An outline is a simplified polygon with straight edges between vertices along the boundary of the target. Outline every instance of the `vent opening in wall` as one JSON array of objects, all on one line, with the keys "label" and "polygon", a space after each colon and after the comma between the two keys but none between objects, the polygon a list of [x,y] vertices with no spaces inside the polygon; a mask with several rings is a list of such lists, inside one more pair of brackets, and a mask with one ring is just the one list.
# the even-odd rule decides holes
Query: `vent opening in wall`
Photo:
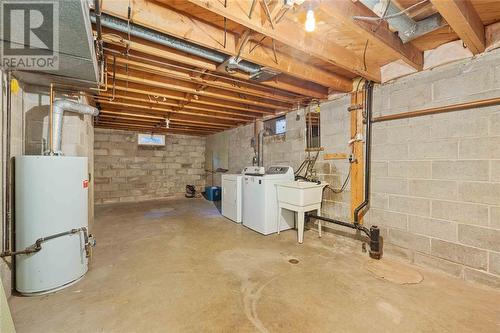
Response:
[{"label": "vent opening in wall", "polygon": [[144,134],[138,134],[138,145],[155,146],[164,146],[165,144],[165,135]]}]

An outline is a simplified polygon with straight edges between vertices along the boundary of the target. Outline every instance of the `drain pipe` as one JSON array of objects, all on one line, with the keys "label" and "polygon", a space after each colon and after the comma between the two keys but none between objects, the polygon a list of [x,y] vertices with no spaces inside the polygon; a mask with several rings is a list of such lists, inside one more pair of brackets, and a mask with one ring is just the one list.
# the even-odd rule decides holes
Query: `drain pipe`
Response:
[{"label": "drain pipe", "polygon": [[[221,64],[229,60],[231,69],[238,69],[249,74],[255,74],[261,71],[261,66],[245,61],[235,61],[226,55],[220,52],[214,51],[208,48],[202,47],[197,45],[144,27],[133,23],[129,23],[126,21],[107,14],[101,13],[99,21],[101,26],[124,33],[159,44],[196,56]],[[91,11],[91,20],[95,25],[97,21],[96,13]]]},{"label": "drain pipe", "polygon": [[370,175],[371,163],[371,148],[372,114],[373,86],[373,82],[370,81],[366,84],[365,89],[365,97],[366,115],[366,133],[365,156],[365,160],[364,193],[364,200],[359,206],[355,208],[354,213],[354,224],[359,224],[360,214],[362,210],[368,207],[370,198],[370,185],[371,179]]},{"label": "drain pipe", "polygon": [[367,235],[369,239],[369,244],[370,248],[369,253],[370,257],[374,259],[380,259],[382,254],[381,248],[380,231],[378,227],[374,225],[369,229],[359,223],[360,212],[367,207],[369,207],[370,189],[371,148],[371,131],[372,123],[373,89],[373,82],[369,81],[365,86],[365,96],[366,116],[366,137],[365,160],[365,175],[364,200],[354,211],[354,223],[350,223],[328,218],[314,214],[308,214],[308,218],[313,218],[361,231]]},{"label": "drain pipe", "polygon": [[62,140],[62,134],[63,116],[65,111],[67,111],[85,115],[86,114],[96,116],[99,114],[99,110],[91,106],[83,104],[68,100],[58,100],[53,103],[52,122],[52,130],[51,145],[49,151],[46,152],[45,155],[63,155],[61,150]]}]

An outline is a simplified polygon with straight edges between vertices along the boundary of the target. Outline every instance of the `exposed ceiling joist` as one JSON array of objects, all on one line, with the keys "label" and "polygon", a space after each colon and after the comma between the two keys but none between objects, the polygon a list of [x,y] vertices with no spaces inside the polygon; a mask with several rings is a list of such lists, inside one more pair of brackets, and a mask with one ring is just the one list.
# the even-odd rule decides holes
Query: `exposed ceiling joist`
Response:
[{"label": "exposed ceiling joist", "polygon": [[250,3],[246,1],[229,1],[225,7],[223,3],[217,1],[195,0],[188,0],[189,2],[204,8],[212,12],[227,18],[250,29],[267,36],[277,41],[314,57],[335,65],[355,74],[380,83],[380,72],[378,68],[365,68],[363,61],[353,52],[343,47],[332,42],[319,39],[313,35],[307,34],[303,29],[293,22],[283,20],[280,24],[275,26],[274,28],[267,25],[262,25],[260,18],[261,12],[255,11],[251,19],[247,16],[250,7]]},{"label": "exposed ceiling joist", "polygon": [[243,84],[237,85],[234,83],[232,84],[221,79],[217,81],[206,78],[203,78],[201,73],[191,73],[187,70],[183,71],[176,69],[169,68],[168,64],[163,66],[153,65],[144,62],[132,60],[120,56],[114,59],[108,58],[108,63],[111,64],[114,60],[118,66],[128,66],[128,68],[150,71],[171,78],[206,86],[213,87],[233,92],[236,92],[248,95],[277,101],[287,103],[293,103],[294,99],[290,96],[286,96],[282,94],[277,93],[271,89],[259,89],[254,86],[246,86]]},{"label": "exposed ceiling joist", "polygon": [[[111,93],[101,93],[95,100],[104,101],[123,100],[130,101],[140,102],[140,103],[170,107],[177,110],[179,107],[177,103],[166,100],[168,99],[163,100],[163,97],[158,95],[152,96],[151,95],[145,96],[140,93],[136,93],[129,91],[124,91],[117,89],[118,91],[114,95]],[[217,114],[224,114],[240,116],[252,119],[259,117],[261,114],[247,112],[235,111],[231,111],[224,109],[215,109],[197,105],[197,103],[186,100],[190,104],[182,106],[182,110],[192,110],[206,113],[207,112]]]},{"label": "exposed ceiling joist", "polygon": [[365,21],[359,20],[353,20],[353,16],[360,16],[369,17],[374,15],[371,11],[360,3],[354,3],[350,1],[321,1],[319,8],[344,26],[357,32],[364,37],[370,42],[388,50],[397,58],[401,59],[409,65],[418,70],[422,70],[423,66],[423,52],[419,50],[410,43],[403,44],[400,38],[394,33],[390,31],[386,23],[379,24],[371,24]]},{"label": "exposed ceiling joist", "polygon": [[[136,123],[143,123],[148,124],[159,125],[164,126],[166,123],[166,119],[161,119],[161,120],[149,118],[142,118],[121,114],[117,112],[109,112],[103,111],[99,116],[99,121],[104,121],[109,120],[107,121],[118,120],[125,120],[132,121]],[[207,124],[195,124],[187,122],[174,119],[169,119],[169,125],[182,125],[189,126],[195,128],[206,128],[211,129],[218,130],[225,129],[213,125]]]},{"label": "exposed ceiling joist", "polygon": [[156,87],[205,97],[252,106],[257,112],[266,113],[272,113],[274,112],[268,110],[283,110],[288,108],[293,104],[285,104],[263,100],[264,99],[258,100],[236,96],[226,92],[215,90],[197,90],[195,85],[186,85],[181,82],[177,81],[157,75],[129,69],[128,72],[117,70],[115,74],[108,72],[108,75],[112,76],[115,75],[116,79],[126,82],[130,82],[148,86]]},{"label": "exposed ceiling joist", "polygon": [[161,113],[167,114],[172,113],[179,113],[188,115],[201,116],[209,118],[222,119],[228,120],[241,123],[251,121],[247,118],[244,118],[240,116],[231,115],[231,116],[205,114],[205,113],[190,112],[182,110],[177,110],[170,108],[164,108],[156,106],[151,106],[142,104],[137,104],[128,102],[120,101],[106,101],[100,100],[99,102],[104,108],[109,105],[112,105],[122,107],[126,109],[136,109],[146,111],[157,111]]},{"label": "exposed ceiling joist", "polygon": [[160,117],[160,119],[174,119],[192,123],[197,124],[207,124],[217,126],[223,128],[229,127],[233,127],[239,123],[235,120],[229,120],[207,117],[204,115],[190,115],[178,113],[167,113],[159,111],[153,110],[145,110],[133,108],[128,108],[124,109],[118,105],[106,105],[101,107],[102,112],[112,112],[121,114],[126,113],[137,117],[142,116],[147,116]]},{"label": "exposed ceiling joist", "polygon": [[193,129],[181,128],[162,128],[145,125],[139,124],[135,124],[129,123],[125,121],[118,122],[114,121],[104,121],[102,122],[96,122],[95,125],[97,127],[109,128],[113,129],[138,131],[158,133],[171,134],[180,134],[191,135],[204,136],[218,132],[219,131],[209,131]]},{"label": "exposed ceiling joist", "polygon": [[[103,39],[110,45],[124,47],[122,50],[116,50],[120,52],[125,52],[125,45],[128,45],[128,54],[132,56],[142,56],[147,55],[155,57],[158,60],[167,60],[201,69],[207,70],[214,73],[218,66],[206,60],[197,59],[174,52],[163,46],[144,41],[138,42],[133,40],[125,44],[120,39],[115,36],[114,37],[108,34],[104,34]],[[282,90],[293,93],[320,99],[326,99],[328,96],[328,89],[313,82],[295,80],[289,76],[280,75],[273,80],[259,83],[264,86]],[[241,80],[249,81],[249,75],[237,72],[231,77]]]},{"label": "exposed ceiling joist", "polygon": [[471,51],[474,55],[485,51],[485,31],[484,26],[479,16],[470,1],[458,0],[431,0],[433,4],[442,16],[443,16],[450,26],[458,35]]},{"label": "exposed ceiling joist", "polygon": [[[129,82],[120,82],[122,81],[116,83],[115,90],[122,91],[126,94],[133,93],[143,94],[145,98],[154,97],[176,100],[177,101],[188,102],[191,104],[183,106],[186,109],[232,114],[234,113],[230,111],[241,111],[236,114],[249,113],[261,113],[259,109],[254,109],[250,107],[239,105],[235,103],[223,102],[218,100],[205,98],[191,99],[188,98],[182,93],[161,88],[144,86]],[[173,106],[179,106],[176,104],[172,105]],[[197,106],[192,105],[197,103]],[[214,106],[217,109],[213,109]]]},{"label": "exposed ceiling joist", "polygon": [[[232,56],[237,56],[236,46],[238,41],[234,33],[226,32],[217,26],[206,23],[193,17],[189,17],[152,1],[143,1],[140,10],[132,10],[131,16],[134,23],[159,31]],[[280,71],[301,79],[317,83],[327,87],[332,87],[339,91],[350,91],[352,87],[351,79],[332,73],[302,62],[287,54],[281,53],[279,57],[280,61],[276,63],[271,50],[263,47],[255,48],[251,54],[246,46],[241,53],[241,58],[248,61]],[[121,1],[103,0],[102,11],[106,13],[127,20],[128,13],[127,8]],[[354,58],[345,59],[346,62],[352,62]],[[254,11],[256,17],[259,11]],[[339,50],[345,51],[344,47]]]}]

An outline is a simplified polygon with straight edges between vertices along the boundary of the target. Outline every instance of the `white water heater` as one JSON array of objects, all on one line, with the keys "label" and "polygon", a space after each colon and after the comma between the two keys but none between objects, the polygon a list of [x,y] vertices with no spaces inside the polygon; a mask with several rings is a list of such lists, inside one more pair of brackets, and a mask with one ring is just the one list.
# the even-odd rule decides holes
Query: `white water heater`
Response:
[{"label": "white water heater", "polygon": [[37,295],[54,291],[66,287],[80,279],[88,271],[88,260],[86,251],[88,244],[88,170],[87,157],[39,156],[21,156],[15,158],[15,239],[16,251],[22,250],[33,245],[39,240],[41,248],[36,252],[16,256],[16,290],[25,295]]}]

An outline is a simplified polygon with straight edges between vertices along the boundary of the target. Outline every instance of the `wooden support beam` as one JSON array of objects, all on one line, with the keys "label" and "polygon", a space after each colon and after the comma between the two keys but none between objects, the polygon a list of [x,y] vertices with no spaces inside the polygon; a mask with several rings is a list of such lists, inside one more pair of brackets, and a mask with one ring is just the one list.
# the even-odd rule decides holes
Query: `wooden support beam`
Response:
[{"label": "wooden support beam", "polygon": [[[148,55],[153,56],[159,59],[163,59],[176,62],[194,67],[208,70],[212,72],[216,71],[217,66],[213,63],[206,60],[202,60],[181,54],[161,45],[142,40],[138,42],[138,39],[132,38],[130,42],[126,42],[125,35],[121,39],[114,36],[121,33],[113,31],[113,34],[104,34],[103,39],[109,45],[119,46],[117,50],[124,53],[126,45],[128,45],[129,54],[134,55]],[[325,100],[328,96],[328,89],[316,83],[308,81],[296,80],[287,75],[280,75],[272,80],[259,83],[264,86],[275,88],[302,95]],[[230,75],[235,78],[248,81],[250,75],[238,72]],[[122,50],[120,47],[124,47]]]},{"label": "wooden support beam", "polygon": [[391,52],[396,59],[401,59],[408,64],[419,71],[423,69],[423,53],[410,43],[404,44],[396,34],[389,30],[388,25],[384,23],[378,25],[374,25],[362,20],[353,20],[352,16],[363,16],[368,17],[373,16],[373,12],[360,3],[354,3],[350,1],[337,1],[333,2],[328,0],[320,2],[319,9],[323,11],[328,15],[335,19],[338,24],[342,26],[358,33],[363,37],[368,39],[370,44],[374,44]]},{"label": "wooden support beam", "polygon": [[341,153],[327,153],[323,155],[323,159],[326,160],[333,160],[348,159],[350,155],[351,154]]},{"label": "wooden support beam", "polygon": [[127,125],[137,127],[147,127],[152,129],[167,130],[192,130],[200,132],[216,132],[221,130],[219,129],[212,129],[200,128],[194,129],[191,127],[178,124],[176,125],[171,124],[170,128],[166,128],[163,124],[159,124],[139,123],[136,121],[127,120],[123,119],[119,120],[103,119],[105,120],[97,119],[94,122],[94,124],[99,124],[122,125]]},{"label": "wooden support beam", "polygon": [[[363,115],[363,109],[356,106],[363,104],[364,98],[364,91],[351,93],[351,106],[356,108],[352,111],[350,111],[351,123],[350,122],[351,140],[354,140],[352,144],[352,150],[354,161],[351,165],[351,220],[354,221],[354,210],[364,201],[364,164],[363,141],[358,139],[359,135],[364,136]],[[363,223],[362,215],[360,216],[359,223]]]},{"label": "wooden support beam", "polygon": [[126,123],[101,122],[103,123],[94,123],[95,128],[103,128],[121,130],[140,132],[150,133],[169,134],[178,134],[200,136],[204,136],[216,133],[218,131],[205,132],[207,131],[199,131],[191,129],[181,129],[175,128],[167,129],[163,129],[142,125],[137,125]]},{"label": "wooden support beam", "polygon": [[[292,98],[291,96],[285,96],[269,90],[260,89],[242,84],[238,85],[229,83],[222,80],[215,81],[203,78],[201,73],[196,72],[194,76],[187,71],[176,70],[168,68],[168,64],[163,67],[142,62],[131,60],[120,56],[116,58],[116,64],[120,66],[127,66],[132,69],[143,70],[163,75],[169,78],[180,80],[205,86],[218,88],[227,91],[235,92],[256,97],[287,103],[293,103],[296,98]],[[108,64],[113,63],[112,57],[108,57]]]},{"label": "wooden support beam", "polygon": [[[150,1],[143,1],[132,7],[131,16],[132,22],[221,52],[233,56],[237,55],[236,45],[238,40],[232,32],[224,33],[224,29],[173,10],[156,2]],[[345,92],[350,91],[352,87],[351,80],[342,76],[328,72],[314,66],[302,62],[292,55],[279,53],[279,63],[275,62],[271,50],[264,48],[256,48],[251,54],[246,46],[241,53],[242,59],[285,73],[304,80],[310,81]],[[122,1],[103,0],[101,6],[102,12],[125,19],[128,17],[128,8]],[[344,55],[348,52],[348,57],[343,59],[345,63],[354,64],[358,67],[363,68],[360,60],[343,47],[326,47],[323,53],[335,58],[338,53]],[[250,3],[243,10],[239,10],[237,14],[248,15]],[[228,10],[237,9],[234,5],[235,1],[228,1]],[[254,10],[254,17],[260,19],[260,11]],[[372,78],[378,82],[379,74]],[[292,38],[296,38],[295,34],[288,34]],[[320,45],[324,45],[323,41],[317,41]],[[226,36],[226,45],[224,45],[224,36]],[[308,49],[305,44],[301,49]],[[284,22],[277,27],[282,27]],[[219,4],[224,8],[223,3]]]},{"label": "wooden support beam", "polygon": [[163,102],[161,98],[157,99],[149,99],[138,94],[126,93],[117,92],[114,97],[114,100],[112,94],[102,94],[94,99],[97,101],[103,102],[110,101],[122,101],[126,102],[129,101],[138,102],[141,104],[155,106],[153,105],[170,107],[174,110],[181,111],[186,110],[188,113],[190,109],[199,112],[196,114],[218,114],[233,115],[237,117],[246,118],[250,120],[254,119],[261,115],[256,115],[248,113],[244,113],[237,111],[230,111],[214,109],[203,107],[192,105],[184,105],[181,109],[178,105],[178,103],[164,101]]},{"label": "wooden support beam", "polygon": [[[274,111],[270,111],[267,109],[284,111],[292,107],[292,104],[284,105],[274,101],[274,103],[263,100],[259,101],[248,98],[237,97],[231,94],[218,91],[208,90],[197,90],[195,86],[182,85],[181,82],[170,79],[164,78],[160,76],[128,69],[128,73],[121,71],[117,71],[114,75],[117,80],[127,81],[147,86],[157,87],[159,88],[182,92],[198,96],[208,97],[222,101],[228,101],[241,104],[253,106],[257,112],[272,114],[275,112]],[[108,72],[108,75],[113,76],[113,73]]]},{"label": "wooden support beam", "polygon": [[[105,110],[101,110],[99,116],[103,115],[116,116],[121,116],[128,117],[136,119],[141,119],[159,121],[163,121],[168,117],[148,114],[143,114],[130,112],[116,111],[108,109],[103,109]],[[179,122],[190,123],[202,125],[207,125],[213,127],[224,129],[228,129],[233,126],[229,124],[219,123],[212,123],[204,121],[198,121],[179,118],[178,115],[171,115],[169,119]]]},{"label": "wooden support beam", "polygon": [[[228,102],[226,103],[216,100],[202,98],[194,99],[189,99],[183,94],[181,94],[164,89],[153,87],[146,87],[138,84],[121,82],[117,82],[115,89],[117,91],[123,91],[125,94],[134,93],[145,95],[144,98],[149,98],[149,96],[153,96],[180,101],[190,102],[190,105],[184,105],[183,109],[217,112],[231,114],[230,111],[240,111],[238,114],[248,113],[248,115],[255,117],[255,114],[261,114],[258,109],[243,106]],[[178,104],[173,104],[172,106],[178,106]],[[197,106],[194,106],[195,102]],[[214,106],[217,109],[213,109]]]},{"label": "wooden support beam", "polygon": [[450,26],[467,46],[474,55],[485,51],[485,31],[484,26],[478,14],[469,0],[431,0],[431,1],[435,7],[444,18]]},{"label": "wooden support beam", "polygon": [[[99,115],[99,119],[109,118],[114,119],[124,119],[133,120],[139,122],[162,123],[167,119],[166,117],[160,117],[148,115],[144,115],[125,112],[121,112],[102,110]],[[218,129],[228,129],[228,126],[217,124],[184,120],[173,117],[167,118],[169,119],[171,123],[176,124],[184,124],[196,127],[202,127]]]},{"label": "wooden support beam", "polygon": [[[217,125],[222,125],[227,126],[230,128],[237,126],[237,125],[246,123],[248,122],[243,121],[239,121],[231,119],[223,119],[208,117],[202,114],[193,115],[177,113],[172,113],[154,110],[150,110],[138,109],[133,107],[129,107],[125,108],[119,105],[101,105],[100,108],[107,112],[123,113],[124,112],[140,115],[159,116],[163,118],[177,119],[194,123]],[[228,129],[225,126],[224,129]]]},{"label": "wooden support beam", "polygon": [[[156,107],[161,108],[166,111],[180,113],[180,114],[195,115],[211,117],[214,116],[224,116],[228,119],[233,119],[236,121],[250,121],[254,119],[254,117],[249,117],[245,115],[234,113],[226,114],[228,113],[218,113],[212,114],[202,110],[195,112],[184,111],[180,108],[176,107],[169,107],[167,103],[161,102],[155,103],[139,100],[135,98],[121,98],[117,97],[113,100],[111,99],[107,99],[97,98],[96,101],[101,105],[115,105],[125,107],[132,107],[136,105],[143,107]],[[134,102],[140,102],[136,104]],[[159,111],[155,109],[151,110]]]},{"label": "wooden support beam", "polygon": [[246,1],[238,0],[229,1],[225,7],[223,3],[216,0],[189,0],[190,2],[244,26],[304,53],[330,63],[350,72],[376,82],[380,82],[380,72],[378,68],[365,68],[362,60],[353,52],[343,46],[333,43],[313,34],[306,33],[302,26],[290,21],[284,20],[278,25],[273,28],[267,25],[262,25],[260,21],[261,12],[257,11],[253,17],[249,18],[247,14],[249,9],[250,4]]},{"label": "wooden support beam", "polygon": [[126,102],[104,101],[102,100],[98,102],[105,107],[108,105],[112,105],[122,107],[125,109],[130,108],[140,109],[142,110],[159,111],[165,113],[179,113],[186,114],[195,115],[213,118],[220,119],[232,120],[236,122],[241,122],[252,121],[247,118],[232,116],[214,115],[197,113],[195,112],[184,112],[180,110],[176,110],[171,108],[164,108],[160,107],[148,106],[143,104],[125,103]]},{"label": "wooden support beam", "polygon": [[191,125],[175,123],[171,122],[169,128],[165,127],[165,123],[156,123],[137,122],[136,120],[118,119],[110,119],[112,118],[103,119],[99,118],[93,123],[102,124],[125,124],[133,126],[154,128],[163,129],[170,130],[168,129],[184,130],[192,130],[200,132],[212,132],[210,133],[221,131],[220,129],[207,128],[195,127],[198,125]]}]

